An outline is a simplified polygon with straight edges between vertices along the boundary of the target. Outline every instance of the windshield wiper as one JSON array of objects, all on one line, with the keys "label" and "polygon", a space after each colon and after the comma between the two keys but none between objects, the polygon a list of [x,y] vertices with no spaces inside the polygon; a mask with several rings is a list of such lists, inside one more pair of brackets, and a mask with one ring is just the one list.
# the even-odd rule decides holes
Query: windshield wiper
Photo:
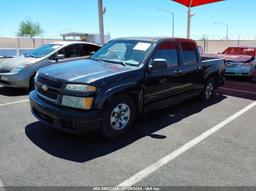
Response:
[{"label": "windshield wiper", "polygon": [[124,66],[127,66],[126,62],[120,59],[120,63]]},{"label": "windshield wiper", "polygon": [[97,58],[90,58],[93,60],[106,62],[111,63],[116,63],[120,64],[124,66],[127,66],[127,64],[122,60],[121,59],[117,61],[105,59],[99,58],[95,59]]},{"label": "windshield wiper", "polygon": [[41,58],[39,57],[37,57],[29,54],[24,54],[25,57],[37,58]]}]

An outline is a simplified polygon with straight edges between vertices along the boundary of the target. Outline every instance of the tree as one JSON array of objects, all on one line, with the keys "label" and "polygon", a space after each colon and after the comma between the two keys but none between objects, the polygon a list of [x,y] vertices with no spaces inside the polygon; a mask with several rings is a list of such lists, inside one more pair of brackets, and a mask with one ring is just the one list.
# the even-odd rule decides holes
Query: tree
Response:
[{"label": "tree", "polygon": [[43,33],[43,29],[41,27],[39,23],[36,23],[32,22],[29,18],[28,20],[22,21],[20,25],[19,30],[17,34],[18,36],[23,37],[29,37],[33,39],[33,45],[35,48],[35,44],[34,37],[37,36],[41,35]]}]

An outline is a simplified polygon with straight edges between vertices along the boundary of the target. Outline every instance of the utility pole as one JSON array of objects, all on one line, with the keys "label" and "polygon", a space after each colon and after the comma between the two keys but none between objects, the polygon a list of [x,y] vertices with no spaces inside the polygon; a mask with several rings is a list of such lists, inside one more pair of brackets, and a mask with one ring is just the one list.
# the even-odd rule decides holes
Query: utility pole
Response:
[{"label": "utility pole", "polygon": [[175,35],[175,16],[174,12],[168,11],[170,10],[162,9],[158,9],[159,11],[163,11],[171,15],[172,15],[172,37],[176,36]]},{"label": "utility pole", "polygon": [[99,24],[99,28],[100,44],[103,45],[104,45],[105,42],[104,37],[104,17],[103,19],[104,11],[103,4],[103,0],[98,0],[98,8]]},{"label": "utility pole", "polygon": [[191,9],[193,1],[194,0],[190,0],[190,3],[188,9],[188,13],[187,18],[188,16],[187,21],[187,38],[190,39],[191,29],[191,17],[192,17],[196,14],[191,14]]},{"label": "utility pole", "polygon": [[187,36],[188,40],[190,37],[191,23],[191,7],[190,6],[188,10],[188,14],[187,18],[188,16],[187,21],[188,19],[187,24]]},{"label": "utility pole", "polygon": [[225,26],[226,28],[226,40],[229,40],[229,25],[224,23],[218,23],[216,22],[213,24]]}]

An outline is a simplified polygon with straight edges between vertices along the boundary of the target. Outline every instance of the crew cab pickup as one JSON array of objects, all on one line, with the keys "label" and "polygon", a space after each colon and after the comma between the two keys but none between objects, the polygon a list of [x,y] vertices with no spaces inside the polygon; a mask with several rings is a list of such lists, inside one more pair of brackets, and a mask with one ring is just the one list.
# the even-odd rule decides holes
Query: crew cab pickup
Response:
[{"label": "crew cab pickup", "polygon": [[199,97],[206,101],[210,99],[214,94],[214,90],[224,84],[225,62],[221,59],[201,58],[195,41],[186,39],[162,38],[156,38],[152,39],[144,38],[123,38],[110,41],[98,51],[89,60],[74,61],[70,63],[60,65],[50,66],[39,70],[35,78],[35,90],[30,93],[30,100],[32,112],[39,120],[54,128],[64,131],[77,134],[83,134],[92,131],[99,130],[107,137],[114,138],[123,134],[131,128],[136,118],[142,114],[149,111],[162,109],[171,105],[176,104],[192,97]]}]

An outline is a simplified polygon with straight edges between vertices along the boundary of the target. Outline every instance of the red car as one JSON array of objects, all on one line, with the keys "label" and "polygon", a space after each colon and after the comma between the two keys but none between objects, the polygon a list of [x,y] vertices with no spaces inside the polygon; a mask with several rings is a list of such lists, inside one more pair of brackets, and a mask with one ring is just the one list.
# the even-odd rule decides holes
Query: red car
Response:
[{"label": "red car", "polygon": [[228,47],[223,53],[219,54],[218,55],[219,58],[224,58],[227,62],[227,67],[225,73],[226,76],[242,76],[249,77],[255,80],[256,76],[256,47]]}]

